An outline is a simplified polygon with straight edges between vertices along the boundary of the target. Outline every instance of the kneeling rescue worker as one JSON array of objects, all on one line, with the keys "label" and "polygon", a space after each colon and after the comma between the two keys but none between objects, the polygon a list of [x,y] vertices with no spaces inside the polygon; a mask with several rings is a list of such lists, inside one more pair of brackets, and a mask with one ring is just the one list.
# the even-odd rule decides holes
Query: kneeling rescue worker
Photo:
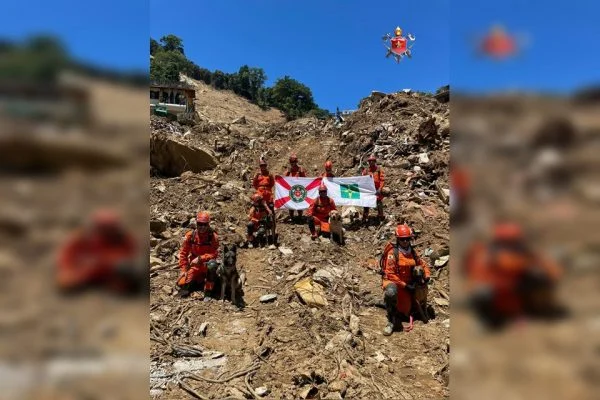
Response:
[{"label": "kneeling rescue worker", "polygon": [[147,271],[144,277],[144,270],[138,267],[137,247],[133,236],[126,231],[122,224],[118,215],[110,209],[96,211],[92,216],[90,226],[76,233],[64,244],[59,253],[58,266],[56,279],[59,289],[64,292],[71,292],[91,287],[102,287],[120,294],[133,294],[143,287],[144,280],[147,279]]},{"label": "kneeling rescue worker", "polygon": [[206,212],[198,212],[196,219],[196,229],[187,232],[179,254],[179,265],[181,272],[177,284],[180,289],[179,295],[183,297],[188,296],[190,293],[203,285],[204,289],[205,299],[209,298],[215,282],[217,265],[216,261],[219,251],[219,242],[217,234],[210,226],[210,215]]},{"label": "kneeling rescue worker", "polygon": [[321,222],[328,222],[330,212],[337,209],[333,199],[329,198],[327,194],[327,188],[322,182],[319,189],[319,196],[310,206],[307,213],[308,215],[308,225],[311,233],[311,237],[314,241],[320,233]]},{"label": "kneeling rescue worker", "polygon": [[251,197],[252,205],[249,212],[249,221],[250,221],[247,225],[247,241],[249,245],[255,240],[254,233],[260,228],[260,223],[265,217],[269,217],[271,220],[272,212],[267,205],[263,198],[260,194],[256,193]]},{"label": "kneeling rescue worker", "polygon": [[430,271],[428,266],[418,255],[412,246],[410,242],[413,236],[412,231],[407,225],[402,224],[397,226],[395,231],[396,243],[388,242],[385,247],[381,258],[380,265],[383,276],[382,286],[384,291],[384,298],[387,314],[388,324],[383,330],[383,334],[387,336],[391,335],[394,330],[402,328],[401,319],[405,318],[408,319],[411,313],[412,297],[416,288],[412,282],[412,270],[414,266],[419,265],[423,267],[424,271],[424,278],[427,283],[430,279]]}]

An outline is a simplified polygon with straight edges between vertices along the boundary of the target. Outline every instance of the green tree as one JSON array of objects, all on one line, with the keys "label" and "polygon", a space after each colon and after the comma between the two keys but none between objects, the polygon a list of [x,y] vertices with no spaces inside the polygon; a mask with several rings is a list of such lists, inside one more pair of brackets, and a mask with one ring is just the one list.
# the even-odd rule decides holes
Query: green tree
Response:
[{"label": "green tree", "polygon": [[311,110],[317,108],[314,102],[311,90],[307,86],[288,76],[284,76],[276,81],[275,85],[271,89],[271,104],[283,111],[286,116],[290,120],[304,116]]},{"label": "green tree", "polygon": [[150,55],[155,55],[155,54],[161,47],[160,45],[155,39],[151,38],[150,39]]},{"label": "green tree", "polygon": [[212,85],[217,89],[223,89],[221,90],[229,89],[229,78],[228,74],[224,73],[225,72],[219,70],[215,70],[212,75]]},{"label": "green tree", "polygon": [[184,54],[183,41],[182,39],[172,34],[164,36],[160,39],[162,46],[165,51],[173,51],[181,53],[182,55]]},{"label": "green tree", "polygon": [[150,62],[150,80],[166,83],[179,82],[179,73],[191,75],[193,68],[193,64],[182,54],[176,51],[159,51]]}]

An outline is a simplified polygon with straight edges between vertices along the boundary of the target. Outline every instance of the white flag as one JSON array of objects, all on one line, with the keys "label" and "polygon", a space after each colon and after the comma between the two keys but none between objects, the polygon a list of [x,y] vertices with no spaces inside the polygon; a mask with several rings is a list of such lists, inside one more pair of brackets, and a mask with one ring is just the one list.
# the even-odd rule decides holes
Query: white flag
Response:
[{"label": "white flag", "polygon": [[365,176],[345,177],[325,178],[322,181],[328,189],[328,196],[333,199],[336,205],[345,206],[355,206],[375,208],[377,199],[374,181],[372,176],[367,175]]},{"label": "white flag", "polygon": [[274,204],[276,209],[280,209],[301,210],[308,209],[318,196],[318,189],[321,183],[321,178],[295,177],[283,177],[279,175],[275,177],[275,200]]}]

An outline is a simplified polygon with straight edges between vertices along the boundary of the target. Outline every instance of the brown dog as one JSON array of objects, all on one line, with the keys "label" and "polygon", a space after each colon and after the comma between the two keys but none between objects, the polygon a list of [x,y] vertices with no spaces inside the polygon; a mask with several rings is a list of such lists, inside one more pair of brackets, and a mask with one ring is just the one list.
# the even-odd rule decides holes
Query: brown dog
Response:
[{"label": "brown dog", "polygon": [[330,239],[333,241],[337,241],[342,246],[345,242],[344,231],[341,214],[337,210],[332,210],[329,215],[329,219]]},{"label": "brown dog", "polygon": [[413,296],[413,300],[414,306],[417,310],[423,322],[428,322],[429,318],[427,307],[428,287],[425,281],[424,271],[423,266],[417,265],[413,268],[412,275],[412,279],[415,286],[415,291]]}]

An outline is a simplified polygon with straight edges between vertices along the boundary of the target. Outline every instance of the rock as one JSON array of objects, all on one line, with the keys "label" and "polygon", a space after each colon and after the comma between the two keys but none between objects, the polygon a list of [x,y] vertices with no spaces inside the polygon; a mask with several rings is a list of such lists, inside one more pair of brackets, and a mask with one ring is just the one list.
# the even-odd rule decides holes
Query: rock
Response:
[{"label": "rock", "polygon": [[350,316],[349,327],[351,332],[354,336],[358,335],[360,331],[360,327],[359,325],[360,321],[359,317],[353,314]]},{"label": "rock", "polygon": [[309,398],[313,399],[317,398],[318,388],[314,386],[309,386],[299,392],[299,397],[304,400],[305,399]]},{"label": "rock", "polygon": [[246,124],[247,122],[245,116],[242,116],[232,121],[232,124]]},{"label": "rock", "polygon": [[153,247],[154,247],[160,243],[160,239],[152,237],[150,239],[150,246]]},{"label": "rock", "polygon": [[279,247],[279,251],[284,255],[292,255],[293,253],[293,251],[291,249],[283,247]]},{"label": "rock", "polygon": [[321,269],[314,273],[312,277],[314,281],[326,287],[330,287],[332,285],[334,278],[333,274],[327,270]]},{"label": "rock", "polygon": [[165,185],[164,185],[160,184],[162,185],[157,186],[157,190],[158,190],[162,193],[163,193],[167,190],[166,189]]},{"label": "rock", "polygon": [[442,321],[442,325],[446,328],[450,328],[450,319],[444,319],[446,320]]},{"label": "rock", "polygon": [[421,140],[427,141],[431,140],[438,130],[438,126],[437,126],[435,118],[431,117],[425,120],[419,125],[418,129],[418,133]]},{"label": "rock", "polygon": [[199,172],[215,168],[218,164],[215,158],[206,150],[191,145],[187,143],[180,142],[171,137],[168,137],[164,134],[154,134],[151,136],[150,149],[150,164],[164,175],[173,177],[181,175],[185,171]]},{"label": "rock", "polygon": [[375,354],[375,356],[373,358],[377,361],[381,363],[387,359],[388,358],[379,351],[378,350]]},{"label": "rock", "polygon": [[437,260],[434,261],[434,265],[437,267],[443,267],[449,260],[450,255],[440,256]]},{"label": "rock", "polygon": [[278,297],[277,294],[268,294],[260,297],[259,300],[262,303],[266,303],[274,301]]},{"label": "rock", "polygon": [[207,332],[208,323],[207,322],[203,322],[200,326],[198,333],[203,336],[206,336]]},{"label": "rock", "polygon": [[429,158],[427,154],[428,153],[420,153],[419,156],[419,163],[422,164],[426,164],[430,162]]},{"label": "rock", "polygon": [[328,305],[328,302],[324,295],[323,287],[317,283],[313,282],[311,278],[306,278],[294,284],[294,288],[297,294],[306,305],[311,306],[324,306]]},{"label": "rock", "polygon": [[[339,400],[343,399],[343,397],[340,392],[334,391],[330,392],[324,397],[321,397],[321,399],[326,400]],[[335,383],[334,381],[333,383]]]},{"label": "rock", "polygon": [[326,345],[324,351],[325,349],[326,354],[330,354],[340,349],[343,349],[344,344],[352,342],[352,334],[343,330],[341,330],[335,335],[329,341]]},{"label": "rock", "polygon": [[348,386],[348,385],[345,381],[338,379],[329,384],[327,389],[331,392],[339,392],[339,395],[340,394],[342,398],[346,393]]},{"label": "rock", "polygon": [[357,218],[360,216],[359,212],[357,208],[353,206],[348,206],[350,207],[347,207],[343,210],[342,215],[343,218]]},{"label": "rock", "polygon": [[288,272],[291,274],[297,274],[301,272],[304,268],[305,264],[304,262],[298,262],[294,264],[294,265]]},{"label": "rock", "polygon": [[259,387],[253,390],[255,391],[255,392],[258,396],[263,397],[270,393],[269,389],[266,387]]},{"label": "rock", "polygon": [[373,90],[371,93],[371,97],[374,99],[380,99],[386,96],[386,93],[379,91]]},{"label": "rock", "polygon": [[150,265],[151,267],[158,266],[158,265],[162,265],[162,260],[159,259],[159,258],[152,256],[151,255],[149,259]]},{"label": "rock", "polygon": [[168,226],[167,221],[163,219],[152,219],[154,220],[150,220],[150,229],[151,233],[156,235],[160,234],[166,230]]},{"label": "rock", "polygon": [[437,298],[434,299],[434,301],[437,305],[442,306],[449,306],[449,301],[445,299],[437,297]]},{"label": "rock", "polygon": [[249,149],[253,150],[255,146],[256,140],[257,139],[251,139],[249,142]]}]

